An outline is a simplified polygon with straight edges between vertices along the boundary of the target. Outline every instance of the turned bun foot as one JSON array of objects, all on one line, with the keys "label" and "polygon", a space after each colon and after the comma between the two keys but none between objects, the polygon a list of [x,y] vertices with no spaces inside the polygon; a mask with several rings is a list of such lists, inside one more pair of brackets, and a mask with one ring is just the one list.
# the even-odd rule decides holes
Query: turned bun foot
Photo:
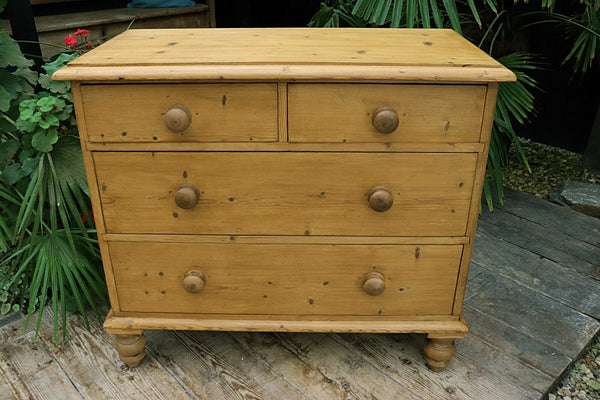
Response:
[{"label": "turned bun foot", "polygon": [[115,347],[118,352],[120,360],[122,361],[130,367],[137,367],[145,356],[146,355],[145,351],[146,337],[141,333],[140,335],[116,335]]},{"label": "turned bun foot", "polygon": [[427,338],[424,343],[424,346],[425,360],[429,366],[433,371],[438,372],[448,365],[455,352],[456,348],[454,341],[454,339],[445,339]]}]

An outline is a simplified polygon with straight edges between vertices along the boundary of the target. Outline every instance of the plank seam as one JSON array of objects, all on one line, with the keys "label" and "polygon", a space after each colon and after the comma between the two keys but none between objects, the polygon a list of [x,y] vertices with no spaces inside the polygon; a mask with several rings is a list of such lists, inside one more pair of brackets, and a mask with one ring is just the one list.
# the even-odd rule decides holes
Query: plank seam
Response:
[{"label": "plank seam", "polygon": [[[170,368],[166,367],[162,362],[160,358],[153,352],[150,346],[146,346],[145,349],[146,353],[146,357],[151,356],[180,386],[189,397],[194,400],[200,400],[193,395],[185,384],[175,375],[173,373]],[[169,331],[162,331],[166,333]]]},{"label": "plank seam", "polygon": [[[482,342],[497,350],[508,357],[521,363],[527,365],[536,371],[546,376],[551,379],[554,385],[555,378],[540,370],[528,363],[523,361],[516,357],[489,343],[483,339],[475,335],[471,334],[473,338]],[[540,394],[540,398],[542,397],[542,393],[538,390],[532,387],[526,388],[512,381],[510,377],[494,374],[501,377],[505,381],[509,382],[514,385],[522,389],[526,392],[535,392]],[[468,358],[457,349],[457,354],[461,355],[468,360]],[[493,373],[492,372],[488,370],[488,372]]]},{"label": "plank seam", "polygon": [[[540,342],[539,340],[527,333],[520,330],[516,327],[512,326],[505,322],[491,315],[480,309],[474,305],[466,302],[466,305],[482,314],[483,314],[496,321],[502,324],[515,330],[524,335],[553,349],[569,358],[574,358],[569,355],[563,352],[562,350],[558,349],[551,343]],[[597,326],[594,336],[600,333],[600,326]],[[598,321],[592,318],[595,322],[599,322]],[[590,317],[585,316],[588,318]]]},{"label": "plank seam", "polygon": [[416,393],[411,389],[405,386],[400,382],[393,377],[388,374],[383,370],[368,360],[355,350],[349,347],[342,341],[340,341],[337,334],[329,334],[328,336],[334,341],[352,353],[358,356],[365,362],[371,365],[374,369],[378,371],[383,375],[387,377],[391,380],[395,382],[400,386],[405,388],[408,391],[412,393],[421,398],[423,397]]},{"label": "plank seam", "polygon": [[[529,222],[543,227],[543,228],[557,232],[564,235],[568,236],[573,239],[590,245],[597,248],[600,253],[600,246],[596,243],[594,243],[576,236],[574,236],[568,232],[556,228],[556,227],[548,225],[543,223],[543,221],[539,221],[530,218],[525,215],[518,214],[513,211],[507,210],[502,207],[499,207],[498,210]],[[571,216],[565,216],[565,218],[569,218]]]},{"label": "plank seam", "polygon": [[[280,373],[273,368],[272,364],[267,361],[265,357],[258,356],[258,360],[270,371],[277,376],[284,382],[299,393],[303,397],[309,400],[311,400],[303,391],[294,384],[287,379],[282,373]],[[233,340],[237,342],[240,346],[251,354],[256,354],[255,350],[251,348],[246,344],[239,340],[236,336],[231,334],[231,332],[226,332],[229,336],[233,338]]]},{"label": "plank seam", "polygon": [[[573,239],[577,241],[585,243],[592,246],[600,252],[600,247],[583,241],[581,239],[575,238],[565,233],[560,231],[553,228],[549,228],[542,225],[533,221],[530,221],[525,218],[512,214],[501,209],[497,209],[496,212],[500,214],[505,213],[510,215],[520,220],[524,220],[531,224],[536,225],[536,228],[541,227],[546,230],[550,230]],[[516,240],[509,235],[499,239],[504,241],[515,245],[525,250],[533,253],[562,265],[560,261],[552,259],[539,253],[533,249],[528,249],[524,247]],[[581,256],[576,252],[570,253],[570,255],[578,260],[586,263],[594,266],[595,261],[586,259]],[[484,224],[488,224],[496,228],[500,229],[504,229],[504,227],[499,227],[488,221],[484,221]],[[511,226],[515,226],[512,223]]]},{"label": "plank seam", "polygon": [[[503,273],[497,270],[486,267],[486,266],[475,261],[472,261],[473,264],[488,271],[499,275],[517,284],[534,292],[542,295],[579,313],[597,321],[599,320],[598,316],[592,315],[582,310],[580,310],[560,299],[553,297],[549,294],[536,287],[527,285],[505,273]],[[545,257],[541,256],[541,258],[549,261],[563,268],[569,270],[567,272],[573,275],[579,275],[583,278],[588,279],[594,279],[594,278],[580,272],[569,267],[565,266],[550,259]]]}]

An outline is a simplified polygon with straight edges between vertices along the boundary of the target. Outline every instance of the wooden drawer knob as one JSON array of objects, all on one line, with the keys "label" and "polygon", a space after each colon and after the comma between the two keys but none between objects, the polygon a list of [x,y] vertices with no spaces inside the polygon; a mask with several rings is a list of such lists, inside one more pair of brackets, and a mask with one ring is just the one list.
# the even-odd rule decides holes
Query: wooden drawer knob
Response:
[{"label": "wooden drawer knob", "polygon": [[386,187],[380,186],[375,186],[369,194],[369,204],[372,209],[379,212],[383,212],[388,210],[392,207],[393,203],[393,198],[392,194]]},{"label": "wooden drawer knob", "polygon": [[192,117],[190,112],[185,106],[181,105],[173,105],[167,112],[164,117],[164,121],[167,128],[173,132],[177,133],[185,131],[189,126],[191,122]]},{"label": "wooden drawer knob", "polygon": [[188,184],[182,184],[178,189],[175,194],[175,201],[178,206],[184,209],[191,209],[195,207],[200,197],[200,193],[198,189],[194,185]]},{"label": "wooden drawer knob", "polygon": [[197,270],[190,270],[184,275],[183,284],[184,289],[188,292],[193,294],[200,293],[203,289],[206,284],[207,279],[203,273]]},{"label": "wooden drawer knob", "polygon": [[373,115],[372,122],[375,128],[378,132],[383,134],[387,134],[391,133],[397,129],[399,123],[399,119],[397,114],[395,110],[389,107],[385,106],[379,108],[375,111]]},{"label": "wooden drawer knob", "polygon": [[385,278],[381,273],[377,272],[370,272],[365,275],[363,282],[363,289],[368,295],[375,296],[379,295],[384,292],[385,288]]}]

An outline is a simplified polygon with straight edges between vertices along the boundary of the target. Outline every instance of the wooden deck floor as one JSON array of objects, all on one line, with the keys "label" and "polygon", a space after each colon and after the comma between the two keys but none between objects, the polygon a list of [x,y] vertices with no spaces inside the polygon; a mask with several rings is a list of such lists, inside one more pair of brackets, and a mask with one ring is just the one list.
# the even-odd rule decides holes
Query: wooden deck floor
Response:
[{"label": "wooden deck floor", "polygon": [[511,190],[507,195],[506,206],[480,218],[466,298],[465,314],[472,332],[457,344],[457,353],[449,367],[438,374],[427,369],[421,355],[422,336],[418,335],[384,334],[298,334],[148,331],[147,360],[135,369],[128,369],[118,362],[111,335],[104,334],[98,322],[94,320],[91,334],[85,329],[79,315],[69,315],[68,342],[59,347],[53,345],[51,309],[45,312],[39,341],[33,342],[33,325],[24,333],[24,319],[21,313],[0,317],[0,399],[286,399],[476,399],[541,399],[600,330],[600,221]]}]

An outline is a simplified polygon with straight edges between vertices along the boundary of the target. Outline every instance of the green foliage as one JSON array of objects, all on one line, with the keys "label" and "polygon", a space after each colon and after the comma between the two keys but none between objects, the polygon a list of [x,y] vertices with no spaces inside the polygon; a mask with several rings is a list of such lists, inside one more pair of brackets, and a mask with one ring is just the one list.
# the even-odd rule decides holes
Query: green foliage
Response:
[{"label": "green foliage", "polygon": [[531,174],[531,169],[523,151],[514,129],[514,123],[524,124],[534,111],[534,97],[529,89],[537,88],[537,83],[524,71],[536,69],[531,56],[523,54],[509,54],[498,59],[504,66],[512,70],[517,77],[517,82],[506,82],[499,85],[496,108],[487,164],[487,176],[484,185],[484,193],[489,210],[493,210],[493,201],[490,180],[495,184],[496,193],[501,204],[503,196],[502,171],[508,164],[508,156],[509,144],[514,143],[518,150],[523,162]]},{"label": "green foliage", "polygon": [[321,6],[310,21],[309,26],[314,27],[338,27],[342,25],[354,26],[355,27],[366,27],[366,22],[361,18],[352,14],[353,5],[351,0],[339,0],[330,5],[326,3],[321,3]]},{"label": "green foliage", "polygon": [[572,42],[572,47],[569,53],[565,57],[565,62],[573,61],[575,73],[585,74],[597,60],[597,57],[600,53],[600,0],[584,0],[586,6],[584,12],[579,16],[568,16],[561,14],[554,13],[552,16],[565,24],[567,37]]},{"label": "green foliage", "polygon": [[554,12],[555,0],[543,0],[543,6],[549,10],[526,13],[524,17],[531,17],[537,19],[524,27],[533,27],[539,24],[557,24],[564,29],[565,35],[565,40],[571,47],[564,59],[564,64],[568,64],[572,63],[573,72],[577,75],[582,75],[586,73],[591,69],[593,65],[598,65],[598,56],[600,53],[600,0],[580,0],[584,10],[580,12],[575,12],[568,15]]},{"label": "green foliage", "polygon": [[60,53],[53,61],[46,63],[43,67],[46,73],[44,74],[40,74],[39,81],[40,85],[52,93],[59,94],[67,97],[71,102],[70,95],[70,81],[52,81],[51,78],[52,74],[74,59],[80,56],[76,53]]},{"label": "green foliage", "polygon": [[37,332],[44,306],[49,300],[55,310],[55,337],[58,342],[59,319],[65,333],[66,313],[70,309],[80,311],[87,323],[86,304],[99,316],[95,300],[106,301],[107,296],[90,208],[89,195],[73,111],[69,84],[51,81],[51,74],[76,57],[75,53],[61,54],[43,66],[45,73],[39,74],[30,69],[33,63],[23,57],[16,43],[6,35],[0,33],[0,282],[0,313],[25,310],[29,315],[39,309]]}]

